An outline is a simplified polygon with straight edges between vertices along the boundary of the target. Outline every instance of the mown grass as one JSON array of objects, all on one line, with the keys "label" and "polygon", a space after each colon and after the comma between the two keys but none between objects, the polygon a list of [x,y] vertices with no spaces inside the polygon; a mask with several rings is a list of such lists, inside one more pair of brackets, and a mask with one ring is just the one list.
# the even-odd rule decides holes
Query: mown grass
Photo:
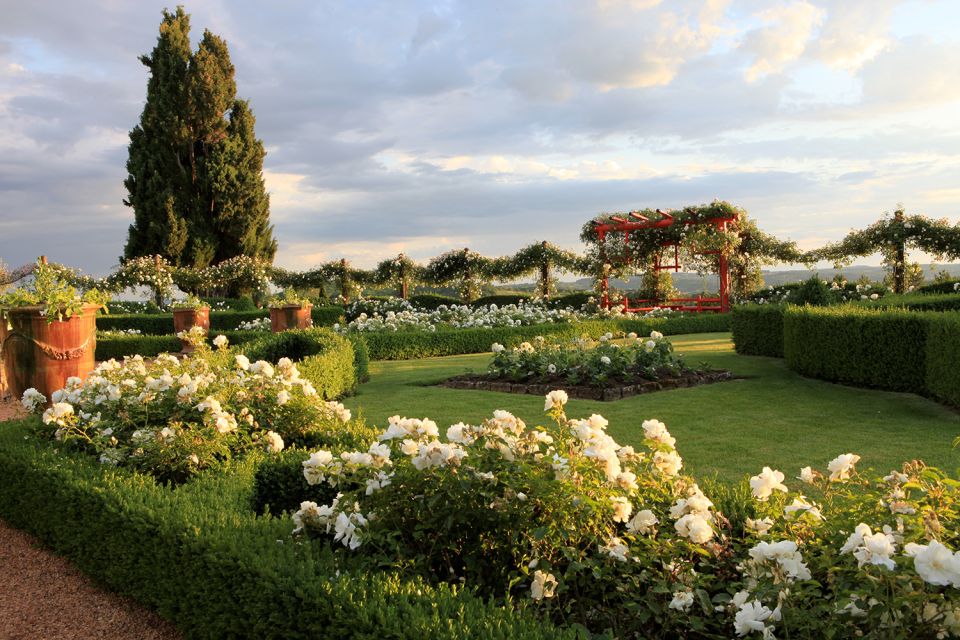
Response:
[{"label": "mown grass", "polygon": [[[701,476],[715,475],[722,480],[733,481],[758,472],[765,464],[780,469],[792,478],[805,465],[824,470],[827,462],[840,453],[853,452],[862,456],[861,469],[872,468],[885,473],[909,459],[920,459],[954,473],[960,463],[960,452],[951,445],[960,430],[960,414],[917,395],[851,388],[802,377],[788,370],[781,359],[736,355],[728,333],[680,335],[671,340],[692,366],[704,362],[715,368],[727,369],[743,379],[719,384],[660,392],[613,402],[570,400],[567,414],[574,417],[599,413],[610,421],[609,433],[622,444],[640,444],[643,419],[656,418],[665,422],[674,436],[688,472]],[[543,398],[536,396],[441,388],[431,385],[455,374],[485,370],[490,358],[488,353],[407,361],[370,363],[371,380],[344,403],[379,427],[385,425],[390,414],[433,418],[443,430],[457,421],[477,423],[497,409],[508,409],[530,424],[543,423]]]}]

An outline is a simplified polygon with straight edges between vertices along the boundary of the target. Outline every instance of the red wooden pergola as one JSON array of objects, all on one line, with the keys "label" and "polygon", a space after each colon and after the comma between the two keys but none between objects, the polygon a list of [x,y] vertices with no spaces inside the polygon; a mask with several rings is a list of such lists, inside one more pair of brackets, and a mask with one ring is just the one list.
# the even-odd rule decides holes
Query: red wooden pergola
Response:
[{"label": "red wooden pergola", "polygon": [[[663,301],[648,299],[635,299],[631,301],[626,295],[621,303],[625,312],[648,312],[658,308],[665,308],[678,311],[703,312],[717,312],[724,313],[729,311],[729,285],[728,262],[726,256],[718,250],[698,252],[703,255],[718,254],[719,297],[698,296],[694,297],[674,298]],[[682,220],[678,222],[672,214],[657,209],[660,219],[653,220],[637,212],[629,212],[625,217],[621,215],[611,216],[609,222],[596,222],[594,228],[597,234],[602,256],[605,238],[608,233],[624,233],[628,253],[631,232],[641,233],[654,229],[670,227],[674,224],[683,224],[687,225],[702,224],[713,225],[720,231],[725,231],[729,224],[737,220],[736,215],[693,220]],[[660,255],[656,256],[654,269],[679,271],[679,244],[675,242],[663,242],[662,247],[673,247],[673,264],[661,264]],[[608,278],[605,274],[601,284],[602,306],[609,309],[613,306],[608,296]]]}]

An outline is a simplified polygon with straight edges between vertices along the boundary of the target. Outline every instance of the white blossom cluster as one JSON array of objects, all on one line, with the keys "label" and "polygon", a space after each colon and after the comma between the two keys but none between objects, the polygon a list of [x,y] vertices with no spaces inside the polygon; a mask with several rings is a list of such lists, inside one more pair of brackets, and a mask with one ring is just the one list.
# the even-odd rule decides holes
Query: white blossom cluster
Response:
[{"label": "white blossom cluster", "polygon": [[475,308],[465,305],[441,305],[434,311],[407,309],[399,311],[387,311],[382,314],[375,312],[371,315],[363,313],[345,325],[335,325],[334,329],[342,333],[355,332],[373,332],[411,330],[434,331],[440,328],[487,328],[570,322],[576,321],[587,316],[570,308],[562,309],[552,309],[540,304],[522,304],[500,306],[493,304]]}]

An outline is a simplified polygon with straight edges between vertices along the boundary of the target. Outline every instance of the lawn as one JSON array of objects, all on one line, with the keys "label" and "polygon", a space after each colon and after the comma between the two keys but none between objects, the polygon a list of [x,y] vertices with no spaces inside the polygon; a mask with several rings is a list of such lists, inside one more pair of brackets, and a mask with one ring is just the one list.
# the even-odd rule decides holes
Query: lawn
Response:
[{"label": "lawn", "polygon": [[[920,459],[954,473],[960,465],[960,450],[952,449],[952,441],[960,432],[960,414],[917,395],[851,388],[802,377],[788,370],[781,359],[736,355],[728,332],[678,336],[672,339],[677,352],[685,354],[689,365],[705,362],[714,367],[727,369],[743,379],[700,387],[659,392],[612,402],[570,400],[567,415],[575,417],[599,413],[610,421],[609,433],[622,444],[639,444],[642,436],[641,421],[652,417],[664,421],[677,440],[677,447],[685,461],[685,470],[701,477],[715,474],[722,480],[734,480],[757,473],[765,464],[783,470],[789,478],[798,474],[801,466],[809,465],[824,470],[828,461],[845,451],[862,455],[860,469],[873,468],[884,473],[910,459]],[[407,361],[371,362],[371,380],[344,404],[380,427],[391,414],[433,418],[443,430],[458,421],[477,423],[496,409],[508,409],[532,425],[544,420],[542,397],[444,388],[431,385],[450,376],[487,368],[489,353]]]}]

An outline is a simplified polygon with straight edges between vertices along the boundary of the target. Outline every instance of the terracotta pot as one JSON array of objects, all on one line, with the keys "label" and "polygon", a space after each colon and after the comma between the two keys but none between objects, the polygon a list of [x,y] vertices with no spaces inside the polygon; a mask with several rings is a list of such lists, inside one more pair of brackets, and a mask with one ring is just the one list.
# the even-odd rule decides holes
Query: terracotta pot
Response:
[{"label": "terracotta pot", "polygon": [[[41,306],[22,307],[8,311],[6,320],[2,321],[5,326],[0,332],[6,383],[9,391],[18,400],[26,389],[33,387],[50,399],[53,392],[64,387],[67,379],[72,376],[84,378],[95,368],[96,330],[96,313],[100,306],[88,303],[82,307],[82,313],[67,319],[54,321],[48,324],[46,317],[40,314]],[[6,328],[7,319],[12,328]]]},{"label": "terracotta pot", "polygon": [[[174,333],[176,334],[182,331],[188,331],[195,326],[200,326],[204,329],[205,333],[209,331],[209,307],[201,307],[196,309],[186,308],[173,310]],[[181,339],[182,347],[181,353],[192,353],[194,349],[192,345],[187,341]]]},{"label": "terracotta pot", "polygon": [[303,306],[297,305],[285,305],[281,307],[270,307],[271,326],[272,332],[280,332],[292,329],[307,329],[313,326],[312,322],[311,311],[313,305],[309,303]]}]

